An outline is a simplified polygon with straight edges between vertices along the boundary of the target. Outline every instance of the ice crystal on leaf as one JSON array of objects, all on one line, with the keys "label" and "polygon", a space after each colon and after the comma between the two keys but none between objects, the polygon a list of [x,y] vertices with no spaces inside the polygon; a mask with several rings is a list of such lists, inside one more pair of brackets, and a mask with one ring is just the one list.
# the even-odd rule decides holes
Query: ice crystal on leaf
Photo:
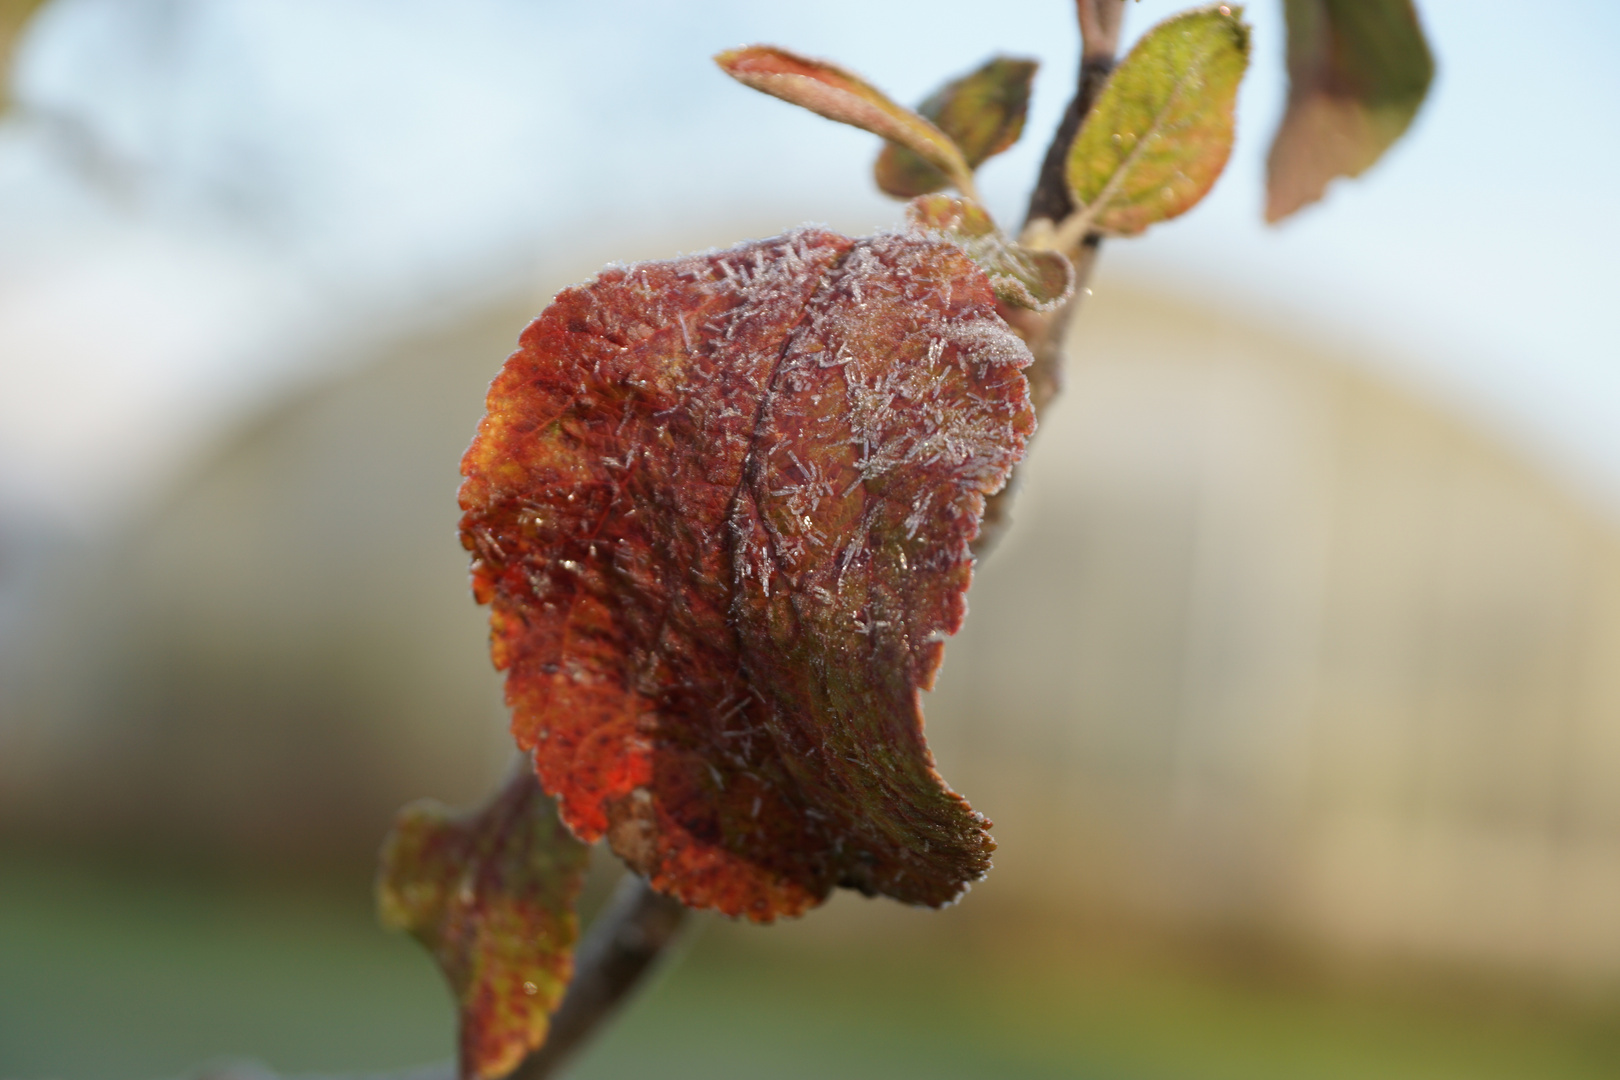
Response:
[{"label": "ice crystal on leaf", "polygon": [[923,736],[919,691],[932,685],[946,637],[960,628],[984,498],[1003,486],[1034,425],[1022,369],[1031,356],[999,316],[989,280],[958,244],[921,231],[856,239],[809,228],[713,253],[606,270],[591,282],[565,290],[527,330],[489,392],[488,413],[463,462],[462,539],[472,555],[476,597],[491,606],[493,659],[506,675],[515,735],[573,832],[587,842],[604,836],[633,869],[688,904],[764,920],[809,909],[839,885],[929,906],[949,902],[989,867],[988,823],[940,779]]},{"label": "ice crystal on leaf", "polygon": [[981,205],[971,200],[942,194],[931,194],[916,198],[907,206],[907,216],[914,230],[937,233],[961,246],[985,273],[999,299],[1011,307],[1048,312],[1070,298],[1074,285],[1074,271],[1068,259],[1058,251],[1026,249],[1004,235]]}]

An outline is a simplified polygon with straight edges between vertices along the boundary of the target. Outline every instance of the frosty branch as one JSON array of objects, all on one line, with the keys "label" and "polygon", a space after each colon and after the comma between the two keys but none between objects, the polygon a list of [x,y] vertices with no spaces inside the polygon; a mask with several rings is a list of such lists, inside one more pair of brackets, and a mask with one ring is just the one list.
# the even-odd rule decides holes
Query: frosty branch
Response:
[{"label": "frosty branch", "polygon": [[[947,638],[961,626],[974,561],[1005,531],[1013,478],[1042,412],[1061,388],[1065,340],[1105,238],[1133,236],[1191,210],[1217,182],[1233,146],[1235,104],[1251,46],[1238,5],[1196,7],[1149,29],[1119,57],[1126,0],[1075,0],[1082,50],[1073,97],[1049,143],[1016,237],[980,204],[974,171],[1022,135],[1036,62],[997,56],[906,109],[857,73],[771,45],[728,50],[714,59],[740,83],[884,139],[872,173],[881,190],[907,202],[903,228],[859,239],[809,227],[716,252],[611,269],[561,293],[525,332],[491,387],[477,436],[462,462],[462,531],[478,603],[489,605],[493,663],[503,672],[521,766],[485,806],[460,816],[429,802],[406,807],[384,847],[378,892],[383,921],[417,936],[442,968],[461,1014],[456,1074],[463,1080],[551,1077],[653,968],[693,907],[762,923],[807,912],[840,886],[929,908],[953,902],[989,869],[989,823],[942,780],[923,736],[920,692],[931,687]],[[1321,198],[1330,181],[1365,171],[1411,126],[1435,71],[1411,0],[1282,0],[1287,26],[1289,101],[1268,155],[1266,220],[1279,221]],[[578,949],[577,904],[590,844],[603,840],[631,871]],[[26,0],[0,11],[0,67],[38,2]]]},{"label": "frosty branch", "polygon": [[[904,229],[857,239],[810,227],[716,252],[611,269],[560,294],[524,334],[489,391],[487,414],[462,464],[462,531],[525,764],[487,807],[459,818],[432,804],[406,808],[386,849],[379,891],[385,920],[419,937],[443,967],[462,1012],[458,1073],[467,1080],[548,1077],[614,1009],[677,934],[686,907],[764,922],[809,911],[839,886],[933,908],[955,900],[989,868],[989,823],[941,779],[923,736],[920,691],[930,688],[947,638],[961,626],[974,559],[1005,529],[1009,482],[1044,407],[1060,389],[1064,338],[1105,237],[1130,237],[1192,209],[1216,182],[1232,149],[1236,95],[1249,58],[1250,31],[1232,4],[1192,9],[1151,28],[1117,61],[1124,0],[1077,0],[1083,51],[1075,93],[1048,149],[1016,240],[979,204],[973,171],[1020,137],[1036,63],[998,56],[908,110],[854,72],[769,45],[730,50],[715,59],[738,82],[885,139],[873,173],[880,189],[908,202]],[[1273,220],[1320,196],[1328,179],[1361,171],[1410,123],[1433,69],[1408,0],[1287,0],[1292,96],[1269,166]],[[577,899],[588,844],[604,839],[631,872],[574,959]],[[1400,63],[1365,55],[1399,41]]]}]

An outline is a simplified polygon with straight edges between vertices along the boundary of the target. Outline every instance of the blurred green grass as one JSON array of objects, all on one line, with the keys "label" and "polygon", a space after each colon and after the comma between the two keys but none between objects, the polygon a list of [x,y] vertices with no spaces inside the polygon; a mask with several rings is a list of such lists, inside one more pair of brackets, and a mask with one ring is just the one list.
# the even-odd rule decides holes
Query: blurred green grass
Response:
[{"label": "blurred green grass", "polygon": [[[1283,977],[1244,977],[1169,949],[1041,947],[1026,940],[1002,948],[982,923],[960,934],[941,921],[928,933],[881,937],[821,933],[812,918],[803,924],[767,930],[712,922],[574,1069],[577,1080],[636,1077],[933,1080],[1081,1078],[1085,1080],[1361,1080],[1553,1080],[1620,1076],[1620,1010],[1584,1005],[1525,1007],[1451,998],[1415,987],[1348,987]],[[139,1080],[180,1076],[207,1059],[248,1056],[289,1074],[384,1070],[447,1056],[453,1035],[449,1002],[430,963],[411,941],[377,929],[363,882],[344,886],[0,854],[0,1078],[7,1080]]]}]

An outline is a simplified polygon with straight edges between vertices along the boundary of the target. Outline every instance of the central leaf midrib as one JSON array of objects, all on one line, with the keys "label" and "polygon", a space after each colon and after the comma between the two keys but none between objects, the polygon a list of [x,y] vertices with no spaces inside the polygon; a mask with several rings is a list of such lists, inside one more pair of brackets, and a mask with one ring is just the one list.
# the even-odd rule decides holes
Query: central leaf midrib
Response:
[{"label": "central leaf midrib", "polygon": [[1193,79],[1214,50],[1210,49],[1200,54],[1197,65],[1190,65],[1174,82],[1161,107],[1154,112],[1152,121],[1144,133],[1117,167],[1098,195],[1082,210],[1082,219],[1089,226],[1104,212],[1144,153],[1148,144],[1165,126],[1166,119],[1189,81]]}]

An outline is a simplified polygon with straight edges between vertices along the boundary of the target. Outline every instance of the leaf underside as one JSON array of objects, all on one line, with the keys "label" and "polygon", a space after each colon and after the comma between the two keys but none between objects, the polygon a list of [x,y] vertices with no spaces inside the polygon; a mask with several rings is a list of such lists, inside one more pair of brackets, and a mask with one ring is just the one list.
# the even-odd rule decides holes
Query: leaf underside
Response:
[{"label": "leaf underside", "polygon": [[1239,8],[1223,5],[1177,15],[1149,30],[1114,71],[1071,147],[1066,167],[1067,182],[1091,229],[1110,235],[1136,235],[1155,223],[1183,214],[1204,197],[1225,167],[1233,142],[1235,98],[1248,61],[1249,34]]},{"label": "leaf underside", "polygon": [[[1039,65],[1035,61],[996,56],[974,71],[944,85],[919,106],[918,113],[936,125],[959,146],[969,168],[976,169],[982,162],[1014,145],[1023,131],[1032,80]],[[900,199],[936,192],[950,185],[949,176],[900,143],[888,142],[874,165],[874,177],[881,191]]]},{"label": "leaf underside", "polygon": [[575,833],[586,841],[605,836],[629,865],[683,902],[761,921],[805,911],[838,884],[927,906],[950,902],[989,867],[988,823],[941,781],[923,737],[919,692],[932,684],[946,637],[960,627],[984,497],[1002,487],[1034,424],[1022,371],[1030,354],[999,317],[988,281],[956,244],[913,234],[857,239],[804,229],[721,252],[607,270],[587,284],[565,290],[526,332],[489,392],[488,413],[463,463],[463,542],[473,554],[475,595],[491,606],[493,659],[507,674],[514,733]]},{"label": "leaf underside", "polygon": [[1320,199],[1328,183],[1338,176],[1355,177],[1374,164],[1408,128],[1428,92],[1435,66],[1411,0],[1286,0],[1290,89],[1287,109],[1268,156],[1266,219],[1273,223]]},{"label": "leaf underside", "polygon": [[540,1046],[572,974],[577,927],[575,908],[589,849],[570,834],[529,769],[521,769],[486,807],[467,815],[455,815],[428,799],[403,808],[384,847],[378,891],[380,913],[386,925],[409,931],[430,950],[450,984],[460,1012],[459,1069],[462,1080],[486,1080],[507,1075],[528,1053]]}]

